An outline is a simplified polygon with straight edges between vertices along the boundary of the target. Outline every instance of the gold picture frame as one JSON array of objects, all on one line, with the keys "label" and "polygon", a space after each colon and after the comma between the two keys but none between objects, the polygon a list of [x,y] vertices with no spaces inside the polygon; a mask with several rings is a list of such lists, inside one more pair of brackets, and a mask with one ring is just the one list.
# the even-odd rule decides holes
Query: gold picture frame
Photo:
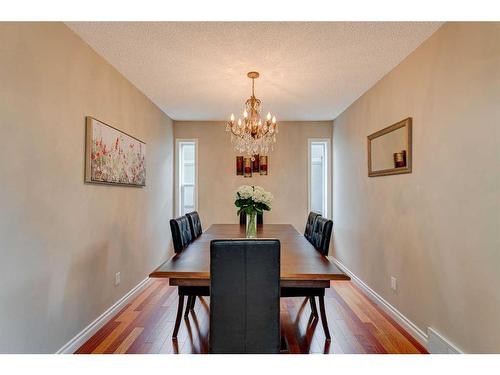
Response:
[{"label": "gold picture frame", "polygon": [[[368,168],[368,176],[371,177],[392,175],[410,173],[412,172],[412,118],[409,117],[383,129],[367,136],[367,146]],[[405,154],[405,165],[401,167],[388,168],[384,169],[374,170],[372,163],[372,143],[374,140],[404,127],[407,129],[406,145]]]},{"label": "gold picture frame", "polygon": [[146,186],[146,143],[104,122],[90,116],[86,116],[85,172],[84,179],[86,183],[140,187]]}]

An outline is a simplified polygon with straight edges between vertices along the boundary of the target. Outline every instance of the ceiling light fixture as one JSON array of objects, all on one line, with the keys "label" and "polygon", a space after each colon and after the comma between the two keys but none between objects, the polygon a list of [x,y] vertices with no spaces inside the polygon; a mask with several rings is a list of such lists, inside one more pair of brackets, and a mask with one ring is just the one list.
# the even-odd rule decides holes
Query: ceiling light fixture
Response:
[{"label": "ceiling light fixture", "polygon": [[255,97],[254,88],[255,79],[259,78],[259,73],[253,71],[246,74],[252,81],[252,96],[246,101],[243,113],[243,121],[240,117],[236,123],[234,115],[232,113],[230,119],[226,124],[226,131],[231,133],[231,141],[234,147],[237,152],[245,153],[253,158],[254,154],[266,154],[273,149],[276,142],[276,135],[278,132],[278,127],[275,116],[268,112],[265,120],[262,120],[260,115],[261,107],[261,100]]}]

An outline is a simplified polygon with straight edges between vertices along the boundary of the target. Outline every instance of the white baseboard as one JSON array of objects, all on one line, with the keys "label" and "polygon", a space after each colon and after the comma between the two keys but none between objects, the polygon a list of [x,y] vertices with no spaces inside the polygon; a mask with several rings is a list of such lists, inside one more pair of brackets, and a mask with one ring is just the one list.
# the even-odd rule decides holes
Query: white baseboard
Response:
[{"label": "white baseboard", "polygon": [[350,276],[352,281],[362,289],[372,301],[378,305],[384,311],[399,324],[416,340],[423,346],[428,349],[428,335],[418,327],[410,320],[373,290],[343,264],[334,257],[329,257],[340,269]]},{"label": "white baseboard", "polygon": [[463,351],[457,347],[446,338],[434,329],[428,326],[428,350],[430,353],[441,354],[463,354]]},{"label": "white baseboard", "polygon": [[97,318],[74,337],[57,351],[56,354],[72,354],[80,347],[101,328],[115,315],[132,299],[145,288],[149,280],[149,277],[143,280]]}]

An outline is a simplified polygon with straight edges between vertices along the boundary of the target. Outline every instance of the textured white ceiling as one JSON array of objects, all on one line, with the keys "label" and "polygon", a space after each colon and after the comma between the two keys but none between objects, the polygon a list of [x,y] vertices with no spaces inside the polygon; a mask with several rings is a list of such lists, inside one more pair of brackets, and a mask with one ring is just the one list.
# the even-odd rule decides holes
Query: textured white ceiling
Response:
[{"label": "textured white ceiling", "polygon": [[251,82],[246,76],[247,71],[256,70],[262,74],[256,82],[256,94],[263,102],[263,110],[273,112],[279,120],[332,120],[432,34],[442,24],[432,22],[174,22],[72,22],[67,25],[126,77],[174,120],[224,120],[233,112],[238,115],[243,109],[244,102],[250,94]]}]

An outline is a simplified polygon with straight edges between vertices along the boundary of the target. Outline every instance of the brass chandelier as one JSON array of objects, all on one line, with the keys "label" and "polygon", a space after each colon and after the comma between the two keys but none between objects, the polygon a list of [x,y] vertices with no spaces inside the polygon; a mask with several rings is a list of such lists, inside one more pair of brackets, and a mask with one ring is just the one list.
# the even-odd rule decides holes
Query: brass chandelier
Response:
[{"label": "brass chandelier", "polygon": [[254,88],[255,79],[259,78],[259,73],[251,71],[247,75],[252,81],[252,96],[246,101],[243,113],[243,122],[240,117],[236,123],[234,115],[232,113],[230,119],[226,124],[226,131],[231,133],[231,141],[236,151],[241,153],[245,153],[253,159],[254,155],[259,154],[266,154],[273,149],[276,142],[276,135],[278,132],[278,127],[275,116],[271,116],[271,112],[268,112],[265,120],[263,121],[260,114],[261,108],[261,100],[255,97]]}]

